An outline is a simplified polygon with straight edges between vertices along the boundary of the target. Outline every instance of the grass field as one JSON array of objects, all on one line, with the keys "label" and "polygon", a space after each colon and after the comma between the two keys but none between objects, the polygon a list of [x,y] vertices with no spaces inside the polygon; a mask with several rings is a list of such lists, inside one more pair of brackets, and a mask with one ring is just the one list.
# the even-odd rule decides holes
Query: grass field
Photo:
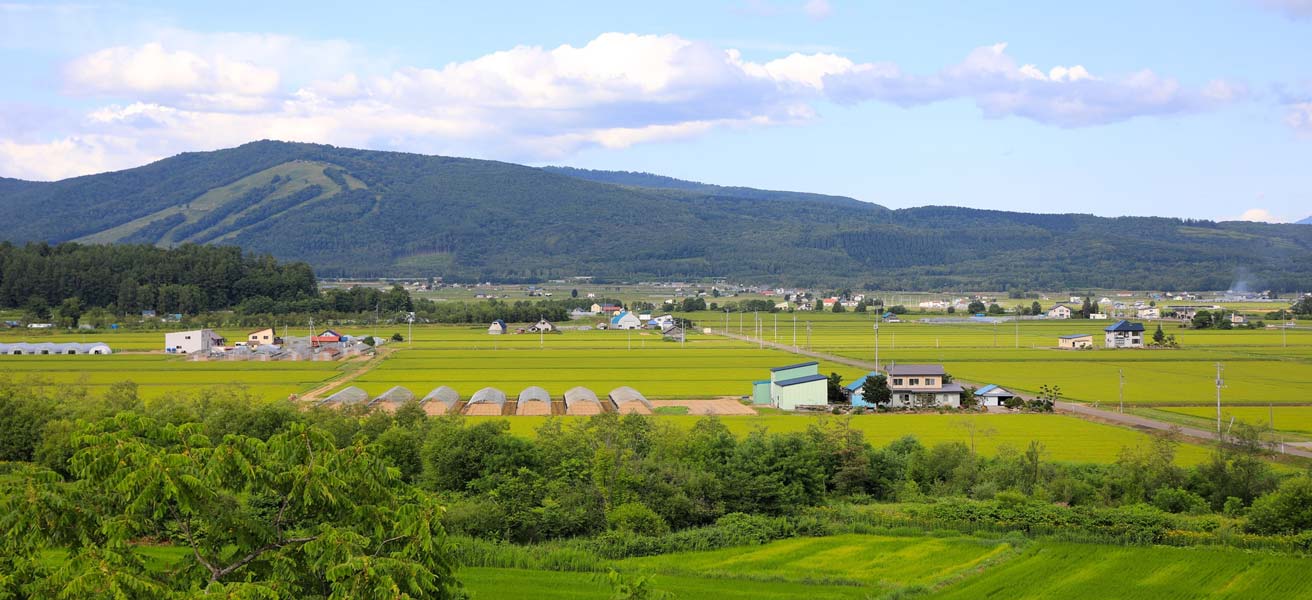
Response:
[{"label": "grass field", "polygon": [[[946,442],[971,443],[970,425],[975,429],[975,446],[978,452],[991,455],[1004,445],[1023,450],[1032,440],[1044,444],[1047,459],[1077,462],[1113,462],[1119,455],[1122,448],[1145,446],[1151,441],[1147,434],[1124,428],[1094,423],[1070,416],[1029,414],[984,414],[962,415],[918,414],[871,414],[850,417],[850,426],[860,430],[868,441],[877,446],[885,445],[907,435],[913,435],[925,445],[931,446]],[[761,415],[757,416],[717,416],[734,434],[743,435],[757,428],[778,432],[802,431],[816,423],[816,417],[800,415]],[[503,418],[508,421],[512,433],[531,437],[548,417],[464,417],[468,419],[490,419]],[[1201,463],[1208,458],[1210,450],[1202,446],[1181,443],[1177,455],[1177,463],[1188,465]],[[662,422],[689,428],[701,417],[689,416],[660,416]],[[584,417],[556,417],[568,420]]]},{"label": "grass field", "polygon": [[[1229,424],[1231,418],[1253,424],[1270,425],[1274,430],[1306,435],[1312,435],[1312,407],[1273,406],[1269,407],[1238,407],[1222,406],[1222,423]],[[1214,407],[1172,407],[1159,410],[1194,418],[1197,423],[1209,426],[1215,422],[1216,412]]]},{"label": "grass field", "polygon": [[[561,572],[499,568],[464,568],[458,574],[467,589],[474,593],[475,597],[502,600],[606,600],[614,597],[603,575],[594,573]],[[802,583],[689,576],[656,575],[652,587],[673,595],[677,599],[786,600],[801,598],[819,600],[867,599],[869,590],[853,586],[814,585]]]},{"label": "grass field", "polygon": [[[886,363],[942,363],[957,378],[974,383],[995,383],[1019,392],[1036,393],[1041,385],[1059,385],[1068,400],[1105,404],[1119,402],[1119,373],[1125,373],[1125,403],[1183,405],[1215,402],[1215,363],[1224,364],[1224,402],[1234,404],[1309,402],[1303,393],[1312,389],[1312,326],[1285,331],[1260,329],[1222,331],[1181,329],[1174,323],[1163,323],[1164,332],[1175,335],[1182,348],[1170,350],[1112,350],[1064,351],[1055,349],[1058,336],[1079,333],[1095,334],[1095,344],[1101,344],[1101,331],[1110,321],[1027,321],[995,325],[983,323],[920,323],[918,315],[909,315],[906,322],[880,325],[880,361]],[[874,314],[848,313],[797,313],[797,345],[806,349],[808,324],[811,350],[873,362],[875,351]],[[793,315],[778,315],[777,333],[774,315],[762,315],[764,340],[793,344]],[[725,322],[700,314],[705,324],[722,330]],[[751,335],[755,328],[749,314],[741,332]],[[728,330],[735,333],[741,329],[731,315]],[[1156,324],[1147,324],[1150,336]]]},{"label": "grass field", "polygon": [[1077,598],[1093,600],[1156,600],[1306,598],[1312,596],[1312,583],[1308,579],[1309,559],[1227,549],[1154,547],[1125,547],[1039,542],[1027,547],[1021,555],[930,596],[937,600],[973,600],[981,598],[1005,598],[1012,600],[1059,598]]},{"label": "grass field", "polygon": [[764,580],[768,579],[825,584],[857,585],[887,591],[911,585],[927,586],[989,561],[1005,557],[1011,547],[1003,543],[970,538],[902,537],[864,535],[843,535],[823,538],[793,538],[760,546],[699,552],[688,552],[623,560],[618,563],[620,570],[663,574],[713,576],[728,579]]}]

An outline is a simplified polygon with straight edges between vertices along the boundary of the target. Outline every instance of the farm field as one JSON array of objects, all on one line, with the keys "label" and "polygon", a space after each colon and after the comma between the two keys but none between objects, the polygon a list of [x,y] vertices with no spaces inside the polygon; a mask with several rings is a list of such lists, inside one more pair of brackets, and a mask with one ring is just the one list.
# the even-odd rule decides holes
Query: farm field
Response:
[{"label": "farm field", "polygon": [[[460,569],[458,576],[468,590],[472,591],[477,598],[494,598],[500,600],[607,600],[614,597],[602,573],[564,572],[505,568],[471,567]],[[802,598],[821,600],[865,599],[867,590],[858,587],[837,585],[813,585],[802,583],[775,581],[758,581],[691,576],[657,575],[654,579],[654,588],[671,594],[678,599],[787,600]]]},{"label": "farm field", "polygon": [[[1304,406],[1293,407],[1287,406],[1259,407],[1238,407],[1222,406],[1222,421],[1228,425],[1232,417],[1237,421],[1242,421],[1252,424],[1270,424],[1273,430],[1306,435],[1312,435],[1312,407]],[[1214,424],[1216,415],[1215,407],[1171,407],[1158,410],[1195,418],[1201,423],[1209,425]]]},{"label": "farm field", "polygon": [[[976,384],[995,383],[1021,393],[1037,393],[1041,385],[1059,385],[1068,400],[1104,404],[1118,402],[1119,372],[1125,372],[1125,403],[1144,405],[1183,405],[1215,402],[1215,363],[1224,364],[1224,402],[1234,404],[1307,402],[1298,392],[1312,383],[1312,326],[1286,331],[1260,329],[1220,331],[1178,329],[1175,323],[1162,322],[1165,333],[1176,335],[1180,350],[1110,350],[1062,351],[1054,348],[1060,335],[1076,333],[1095,334],[1095,344],[1101,344],[1101,331],[1110,321],[1064,320],[993,324],[981,323],[919,323],[920,315],[907,315],[908,322],[880,324],[880,360],[885,363],[943,363],[956,378]],[[806,348],[809,321],[811,350],[874,362],[874,314],[848,313],[797,313],[798,346]],[[766,341],[793,344],[793,315],[780,315],[777,335],[773,315],[762,315]],[[751,335],[755,327],[749,314],[742,333]],[[728,330],[736,334],[740,328],[731,316]],[[708,325],[722,330],[723,322],[706,321]],[[1149,336],[1156,324],[1148,323]]]},{"label": "farm field", "polygon": [[1312,591],[1308,578],[1309,559],[1227,549],[1088,545],[1047,542],[1037,542],[1025,548],[1021,555],[927,597],[937,600],[960,600],[984,598],[1006,598],[1016,600],[1058,598],[1122,600],[1146,599],[1159,600],[1291,598],[1306,598]]},{"label": "farm field", "polygon": [[[975,428],[975,445],[978,452],[992,455],[1005,445],[1022,451],[1032,440],[1044,444],[1047,459],[1077,462],[1114,462],[1124,447],[1147,446],[1151,438],[1147,434],[1124,428],[1090,422],[1072,416],[1028,414],[977,414],[971,415],[929,414],[873,414],[849,417],[849,426],[860,430],[867,441],[877,446],[885,445],[907,435],[913,435],[925,445],[931,446],[947,442],[971,443],[970,425]],[[760,415],[756,416],[717,416],[736,435],[745,435],[759,427],[774,432],[791,432],[804,431],[821,417],[798,415]],[[548,417],[462,417],[466,419],[506,419],[513,434],[532,437]],[[1187,465],[1198,464],[1208,459],[1210,450],[1194,444],[1180,444],[1177,453],[1177,463]],[[678,427],[691,428],[700,417],[665,415],[655,418]],[[579,417],[556,417],[568,421]]]},{"label": "farm field", "polygon": [[[465,397],[484,387],[495,386],[513,396],[529,385],[543,386],[556,398],[578,384],[593,389],[601,397],[618,386],[631,386],[651,399],[703,399],[750,394],[752,380],[769,378],[769,368],[811,360],[780,350],[766,349],[728,338],[689,333],[686,344],[661,340],[660,334],[649,331],[567,331],[558,334],[488,335],[484,327],[429,326],[415,329],[413,343],[394,344],[395,351],[373,369],[350,383],[376,395],[395,385],[405,386],[421,396],[441,384],[453,387]],[[821,373],[838,372],[850,381],[863,371],[843,365],[822,363]]]},{"label": "farm field", "polygon": [[35,384],[71,384],[84,386],[94,395],[99,395],[112,384],[130,380],[138,385],[138,392],[143,399],[155,399],[174,393],[190,392],[209,387],[236,384],[242,385],[259,398],[272,400],[308,390],[337,375],[354,364],[331,362],[263,362],[189,361],[182,357],[159,354],[116,354],[107,356],[0,356],[0,372],[12,381]]}]

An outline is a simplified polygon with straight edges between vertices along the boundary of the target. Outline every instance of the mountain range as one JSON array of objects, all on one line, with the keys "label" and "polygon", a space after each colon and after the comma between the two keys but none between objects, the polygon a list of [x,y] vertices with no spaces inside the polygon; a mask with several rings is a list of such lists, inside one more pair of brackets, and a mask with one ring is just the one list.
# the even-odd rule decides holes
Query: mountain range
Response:
[{"label": "mountain range", "polygon": [[719,277],[784,285],[859,286],[881,289],[1075,289],[1088,287],[1147,289],[1226,289],[1236,283],[1288,291],[1312,287],[1312,227],[1149,217],[1104,218],[1080,214],[1034,214],[942,206],[892,209],[846,197],[709,185],[643,173],[531,167],[494,161],[341,148],[314,144],[260,141],[225,150],[186,153],[133,169],[50,182],[34,182],[0,178],[0,241],[61,243],[230,244],[283,259],[307,261],[322,276],[438,276],[461,281],[534,281],[588,275],[602,281],[678,279]]}]

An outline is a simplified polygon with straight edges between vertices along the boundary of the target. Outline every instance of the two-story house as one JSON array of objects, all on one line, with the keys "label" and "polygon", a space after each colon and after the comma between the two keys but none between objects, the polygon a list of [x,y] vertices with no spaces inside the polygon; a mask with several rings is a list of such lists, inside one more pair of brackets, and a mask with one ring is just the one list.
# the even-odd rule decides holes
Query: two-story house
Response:
[{"label": "two-story house", "polygon": [[941,406],[959,408],[961,403],[962,387],[958,384],[945,381],[948,377],[942,365],[930,364],[910,364],[908,365],[890,365],[887,369],[888,384],[892,394],[890,405],[894,407],[916,407]]}]

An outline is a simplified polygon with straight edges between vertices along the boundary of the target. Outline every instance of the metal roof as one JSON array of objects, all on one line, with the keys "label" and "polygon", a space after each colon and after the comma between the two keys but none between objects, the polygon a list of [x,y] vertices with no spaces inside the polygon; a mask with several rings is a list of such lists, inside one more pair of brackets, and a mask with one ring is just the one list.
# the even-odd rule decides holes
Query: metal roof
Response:
[{"label": "metal roof", "polygon": [[819,374],[814,374],[775,382],[775,384],[784,387],[800,384],[818,381],[827,380],[827,377]]},{"label": "metal roof", "polygon": [[1146,330],[1141,323],[1136,323],[1122,320],[1104,329],[1107,332],[1142,332]]},{"label": "metal roof", "polygon": [[816,361],[812,361],[808,362],[800,363],[779,367],[769,369],[774,372],[782,371],[797,368],[820,364]]},{"label": "metal roof", "polygon": [[1060,336],[1059,339],[1076,339],[1086,337],[1092,337],[1092,334],[1072,334],[1068,335]]}]

